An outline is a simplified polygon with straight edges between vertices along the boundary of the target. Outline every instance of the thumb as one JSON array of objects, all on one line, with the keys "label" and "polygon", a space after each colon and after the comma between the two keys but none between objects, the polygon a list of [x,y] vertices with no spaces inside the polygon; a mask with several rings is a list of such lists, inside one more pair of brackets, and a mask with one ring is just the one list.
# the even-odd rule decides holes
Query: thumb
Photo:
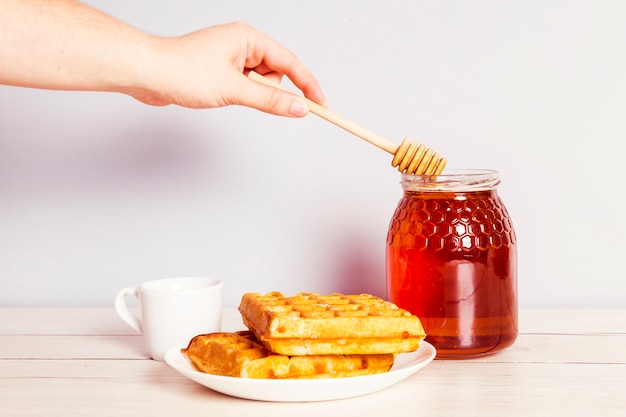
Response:
[{"label": "thumb", "polygon": [[295,94],[253,81],[245,76],[240,85],[237,96],[238,100],[235,104],[239,104],[272,114],[289,117],[301,117],[306,116],[309,112],[309,106],[303,98]]}]

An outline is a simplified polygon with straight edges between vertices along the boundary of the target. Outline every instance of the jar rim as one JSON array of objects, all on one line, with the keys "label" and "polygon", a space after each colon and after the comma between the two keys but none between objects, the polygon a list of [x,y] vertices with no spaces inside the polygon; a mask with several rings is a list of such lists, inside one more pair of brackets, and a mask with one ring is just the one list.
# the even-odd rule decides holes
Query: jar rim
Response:
[{"label": "jar rim", "polygon": [[477,191],[490,190],[496,188],[500,183],[498,170],[489,169],[450,169],[439,175],[424,175],[402,174],[400,183],[403,190],[412,191]]}]

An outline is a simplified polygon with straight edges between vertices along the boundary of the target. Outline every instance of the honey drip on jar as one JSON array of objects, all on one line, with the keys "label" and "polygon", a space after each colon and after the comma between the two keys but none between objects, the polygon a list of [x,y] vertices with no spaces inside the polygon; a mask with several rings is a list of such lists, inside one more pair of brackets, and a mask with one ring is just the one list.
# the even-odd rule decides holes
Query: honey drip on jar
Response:
[{"label": "honey drip on jar", "polygon": [[493,353],[513,344],[518,335],[517,298],[517,274],[516,235],[505,207],[494,188],[480,191],[458,192],[405,191],[390,223],[387,241],[387,278],[388,298],[399,306],[408,310],[420,318],[427,334],[426,340],[437,348],[437,358],[459,359],[481,356]]}]

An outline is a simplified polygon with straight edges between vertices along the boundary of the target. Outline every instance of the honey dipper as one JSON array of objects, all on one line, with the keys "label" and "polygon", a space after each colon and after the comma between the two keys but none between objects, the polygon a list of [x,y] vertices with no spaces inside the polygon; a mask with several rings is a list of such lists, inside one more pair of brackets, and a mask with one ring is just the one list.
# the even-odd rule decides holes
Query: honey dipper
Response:
[{"label": "honey dipper", "polygon": [[[437,175],[441,174],[447,162],[445,158],[441,158],[440,155],[424,145],[413,142],[405,138],[399,146],[353,122],[337,114],[325,107],[303,96],[309,106],[310,112],[361,138],[383,150],[393,155],[392,166],[397,167],[400,172],[409,174],[422,175]],[[286,91],[292,92],[279,84],[273,82],[261,75],[251,70],[248,75],[251,80]]]}]

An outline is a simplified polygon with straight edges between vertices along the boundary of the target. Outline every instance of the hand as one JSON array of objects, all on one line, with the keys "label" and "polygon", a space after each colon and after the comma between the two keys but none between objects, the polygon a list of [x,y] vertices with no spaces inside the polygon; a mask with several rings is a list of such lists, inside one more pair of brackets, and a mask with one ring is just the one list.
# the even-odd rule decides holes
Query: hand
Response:
[{"label": "hand", "polygon": [[318,83],[309,71],[295,55],[277,42],[242,22],[209,27],[177,38],[159,39],[156,43],[155,55],[156,67],[149,78],[150,83],[145,90],[131,93],[134,97],[143,102],[154,105],[176,104],[193,108],[208,108],[232,105],[243,105],[273,114],[298,117],[308,114],[308,107],[305,101],[293,94],[260,84],[249,79],[246,75],[251,69],[279,82],[284,74],[310,99],[324,105],[326,101]]},{"label": "hand", "polygon": [[267,36],[240,22],[209,27],[180,37],[168,38],[147,34],[97,10],[73,0],[0,0],[0,84],[46,89],[121,92],[153,106],[173,104],[193,108],[208,108],[232,105],[244,105],[273,114],[296,117],[308,114],[306,101],[294,94],[259,84],[247,78],[247,73],[252,69],[278,82],[284,74],[312,100],[325,105],[325,99],[318,83],[306,67],[286,48]]}]

